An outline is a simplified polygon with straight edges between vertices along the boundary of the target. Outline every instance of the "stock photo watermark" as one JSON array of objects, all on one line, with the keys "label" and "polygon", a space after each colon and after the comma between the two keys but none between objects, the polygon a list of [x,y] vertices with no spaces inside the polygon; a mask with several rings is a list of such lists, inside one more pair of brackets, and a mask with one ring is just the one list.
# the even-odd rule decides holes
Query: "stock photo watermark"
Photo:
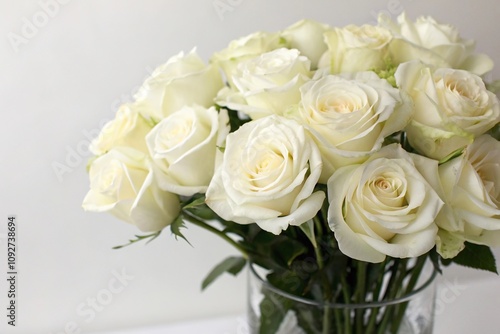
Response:
[{"label": "stock photo watermark", "polygon": [[250,334],[250,327],[248,319],[244,316],[238,316],[236,320],[235,319],[235,324],[234,329],[235,327],[235,332],[231,332],[231,333],[226,331],[220,334]]},{"label": "stock photo watermark", "polygon": [[[393,18],[404,12],[404,3],[408,3],[414,0],[389,0],[386,4],[385,9],[377,10],[371,10],[370,15],[374,20],[368,23],[372,25],[377,25],[377,20],[379,15],[384,15],[392,19]],[[245,0],[214,0],[212,3],[214,10],[221,21],[223,21],[228,13],[234,12]]]},{"label": "stock photo watermark", "polygon": [[437,316],[445,312],[446,306],[455,302],[462,295],[463,291],[467,290],[467,286],[461,284],[456,277],[453,282],[448,279],[444,279],[441,283],[436,292],[435,313]]},{"label": "stock photo watermark", "polygon": [[10,326],[15,327],[17,323],[18,307],[17,303],[18,285],[17,247],[18,243],[17,223],[15,215],[9,215],[7,218],[7,233],[5,237],[7,244],[6,252],[7,250],[7,270],[6,275],[7,289],[6,293],[7,299],[7,306],[6,310],[7,324]]},{"label": "stock photo watermark", "polygon": [[107,306],[111,304],[114,299],[114,297],[124,291],[131,281],[133,281],[135,277],[128,274],[123,267],[121,271],[115,270],[111,271],[112,277],[108,282],[107,286],[78,304],[75,310],[76,315],[78,316],[80,320],[67,322],[60,331],[52,332],[48,334],[78,334],[83,333],[81,326],[81,322],[89,323],[95,319],[98,313],[102,312]]},{"label": "stock photo watermark", "polygon": [[73,1],[71,0],[40,0],[38,3],[39,9],[30,16],[28,17],[25,16],[21,18],[21,25],[18,31],[19,33],[11,31],[12,32],[7,33],[7,37],[12,48],[15,53],[19,52],[21,46],[28,44],[30,40],[36,37],[41,30],[54,18],[58,15],[62,7]]},{"label": "stock photo watermark", "polygon": [[[60,183],[64,182],[64,177],[82,166],[92,154],[89,149],[91,143],[100,133],[106,124],[114,118],[114,113],[119,109],[120,105],[133,101],[133,97],[139,90],[140,86],[134,86],[128,94],[124,93],[118,98],[111,103],[110,108],[112,115],[101,119],[97,127],[90,129],[83,129],[81,132],[83,139],[79,140],[75,145],[65,145],[65,155],[63,160],[56,160],[52,161],[51,166],[54,173]],[[151,67],[146,67],[146,72],[151,77],[154,71]]]},{"label": "stock photo watermark", "polygon": [[214,9],[220,20],[223,21],[225,17],[226,13],[230,13],[232,12],[244,2],[244,0],[214,0],[212,3]]},{"label": "stock photo watermark", "polygon": [[110,118],[106,118],[101,120],[98,127],[90,130],[83,129],[81,134],[85,137],[79,141],[75,146],[65,145],[66,154],[63,161],[52,161],[51,166],[59,182],[62,183],[65,175],[72,172],[86,162],[86,160],[91,154],[89,147],[92,140],[98,136],[102,127],[112,119]]},{"label": "stock photo watermark", "polygon": [[368,23],[372,25],[377,25],[378,23],[378,19],[379,15],[383,15],[391,19],[394,17],[396,17],[402,13],[403,13],[405,9],[403,5],[405,2],[408,3],[414,1],[412,0],[389,0],[387,1],[385,9],[384,9],[377,11],[373,10],[370,12],[370,16],[375,20],[368,22]]}]

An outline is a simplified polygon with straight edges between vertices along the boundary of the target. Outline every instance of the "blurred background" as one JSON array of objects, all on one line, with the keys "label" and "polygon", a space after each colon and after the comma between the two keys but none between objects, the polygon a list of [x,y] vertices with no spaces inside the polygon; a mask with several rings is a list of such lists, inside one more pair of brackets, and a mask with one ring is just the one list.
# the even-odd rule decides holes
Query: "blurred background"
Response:
[{"label": "blurred background", "polygon": [[[140,1],[110,0],[0,0],[0,105],[1,119],[0,144],[2,160],[0,167],[0,306],[0,333],[46,334],[77,333],[121,329],[244,314],[246,298],[246,277],[244,273],[236,278],[226,275],[205,291],[200,290],[201,281],[212,267],[234,251],[223,242],[191,225],[185,233],[192,246],[181,240],[175,240],[167,231],[146,247],[142,242],[120,250],[112,250],[113,246],[124,244],[140,231],[106,214],[85,213],[81,208],[81,202],[88,189],[88,178],[85,168],[89,154],[87,146],[105,122],[112,119],[119,105],[130,100],[140,84],[155,68],[180,51],[189,51],[196,46],[201,57],[207,60],[212,53],[225,47],[232,40],[258,30],[278,31],[303,18],[310,18],[335,26],[352,24],[375,23],[378,12],[384,12],[394,18],[405,10],[412,20],[421,15],[431,15],[441,22],[456,26],[463,37],[476,39],[478,52],[489,54],[497,65],[490,77],[500,79],[500,7],[496,1],[365,0],[338,1],[328,0],[203,0],[177,1],[144,0]],[[18,315],[16,328],[6,325],[6,224],[8,215],[15,215],[18,226]],[[469,281],[490,278],[491,274],[452,267],[445,275],[466,286]],[[493,310],[482,310],[471,305],[470,317]],[[477,297],[478,304],[493,297],[486,293]]]}]

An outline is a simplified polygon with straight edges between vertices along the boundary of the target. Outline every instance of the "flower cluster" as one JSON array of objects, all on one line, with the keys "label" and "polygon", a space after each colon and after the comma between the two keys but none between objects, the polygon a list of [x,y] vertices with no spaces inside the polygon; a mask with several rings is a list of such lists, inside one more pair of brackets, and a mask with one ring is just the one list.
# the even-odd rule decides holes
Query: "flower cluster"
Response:
[{"label": "flower cluster", "polygon": [[[157,68],[143,84],[131,103],[124,104],[90,146],[95,156],[89,166],[90,189],[83,202],[84,210],[109,212],[147,232],[157,232],[170,225],[178,226],[187,220],[209,225],[215,219],[227,227],[220,234],[245,236],[250,225],[277,237],[297,227],[313,241],[315,235],[330,233],[342,253],[354,260],[376,263],[392,258],[416,258],[434,249],[445,259],[455,258],[468,244],[500,246],[500,143],[498,139],[499,100],[482,79],[494,66],[489,57],[475,52],[473,41],[462,38],[455,28],[424,16],[412,22],[403,13],[395,22],[381,15],[378,25],[334,27],[305,19],[279,32],[258,32],[234,41],[205,62],[193,51],[175,56]],[[241,242],[239,246],[248,251],[251,247]]]}]

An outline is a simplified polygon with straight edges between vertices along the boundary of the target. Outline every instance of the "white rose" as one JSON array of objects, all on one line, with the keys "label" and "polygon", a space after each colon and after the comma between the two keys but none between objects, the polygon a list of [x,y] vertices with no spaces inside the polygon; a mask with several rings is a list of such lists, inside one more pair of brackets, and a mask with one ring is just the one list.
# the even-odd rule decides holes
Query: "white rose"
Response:
[{"label": "white rose", "polygon": [[159,189],[155,182],[151,169],[147,167],[147,156],[141,152],[133,149],[121,147],[112,150],[93,161],[89,169],[90,189],[83,201],[83,208],[88,211],[101,212],[108,212],[120,219],[135,225],[143,232],[157,231],[172,223],[180,211],[180,204],[177,196]]},{"label": "white rose", "polygon": [[419,157],[419,164],[415,163],[410,155],[395,143],[383,148],[363,164],[343,167],[337,170],[328,182],[328,196],[330,203],[328,214],[328,220],[338,242],[339,249],[346,255],[354,259],[374,263],[382,262],[388,256],[399,258],[417,257],[434,248],[437,229],[434,220],[443,204],[436,192],[421,174],[419,168],[432,169],[437,173],[437,161]]},{"label": "white rose", "polygon": [[480,77],[467,71],[446,68],[434,69],[426,66],[416,61],[400,64],[395,74],[397,85],[413,98],[415,104],[414,116],[407,129],[408,140],[415,149],[429,157],[439,160],[471,143],[474,138],[486,132],[500,121],[500,106],[497,98],[492,92],[488,91]]},{"label": "white rose", "polygon": [[97,138],[93,140],[90,146],[90,151],[96,155],[102,155],[114,147],[125,146],[139,150],[143,152],[147,152],[145,136],[152,128],[152,123],[144,118],[140,112],[140,108],[135,104],[123,104],[118,110],[114,119],[108,122],[103,128]]},{"label": "white rose", "polygon": [[379,18],[379,24],[384,27],[390,30],[395,36],[389,47],[392,60],[397,64],[413,60],[420,60],[425,63],[439,67],[448,67],[467,70],[478,75],[482,75],[490,71],[493,67],[493,62],[488,56],[481,54],[473,54],[475,46],[475,41],[461,38],[456,28],[450,25],[440,24],[430,17],[420,17],[413,23],[407,18],[404,12],[398,18],[396,24],[388,17],[382,14]]},{"label": "white rose", "polygon": [[463,247],[464,241],[496,247],[500,245],[500,142],[488,135],[484,135],[479,137],[468,147],[462,155],[439,166],[439,172],[446,205],[435,221],[441,229],[447,232],[441,241],[441,247],[437,248],[444,257],[454,257]]},{"label": "white rose", "polygon": [[310,62],[307,57],[301,56],[298,50],[281,48],[244,61],[238,64],[232,73],[232,78],[234,89],[226,88],[220,91],[216,100],[217,104],[245,113],[253,119],[256,119],[274,114],[282,115],[286,108],[299,102],[300,98],[299,88],[310,79]]},{"label": "white rose", "polygon": [[336,168],[350,164],[363,162],[372,154],[381,148],[385,137],[403,129],[407,124],[411,115],[410,103],[404,100],[399,91],[372,72],[362,72],[340,76],[329,75],[307,83],[300,89],[302,97],[298,110],[298,119],[311,133],[321,152],[323,163],[323,170],[320,180],[324,184],[332,174]]},{"label": "white rose", "polygon": [[332,74],[337,74],[345,72],[354,72],[370,70],[376,70],[385,68],[388,54],[388,47],[392,37],[391,33],[387,30],[377,26],[365,25],[361,26],[349,25],[343,28],[335,28],[331,31],[325,32],[325,41],[328,46],[328,51],[324,54],[319,63],[319,68],[329,68]]},{"label": "white rose", "polygon": [[231,74],[239,63],[248,59],[253,58],[261,54],[286,46],[284,40],[280,38],[279,33],[256,32],[247,36],[231,41],[228,47],[220,51],[214,53],[210,61],[213,64],[220,67],[223,71],[229,84],[232,86],[233,82],[232,81]]},{"label": "white rose", "polygon": [[301,52],[300,53],[310,59],[312,69],[317,69],[319,61],[321,57],[327,50],[327,46],[324,40],[324,33],[332,29],[329,26],[312,20],[301,20],[281,32],[281,36],[287,40],[290,48],[297,49]]},{"label": "white rose", "polygon": [[220,118],[217,111],[212,107],[208,109],[200,106],[193,106],[182,108],[164,119],[154,127],[146,137],[147,144],[154,164],[156,178],[160,188],[181,195],[190,196],[196,193],[201,193],[205,192],[213,175],[218,142],[217,140],[219,132],[228,134],[229,128],[227,112],[222,109]]},{"label": "white rose", "polygon": [[137,103],[145,105],[145,109],[150,111],[153,118],[160,120],[181,108],[185,105],[197,104],[205,107],[209,107],[213,105],[213,100],[218,92],[223,86],[222,78],[217,67],[213,65],[206,65],[194,50],[185,56],[182,52],[171,58],[164,64],[155,69],[152,74],[143,84],[135,96]]},{"label": "white rose", "polygon": [[295,121],[274,115],[247,123],[236,131],[228,135],[222,163],[216,172],[206,193],[206,202],[211,209],[224,219],[243,224],[257,223],[262,229],[278,235],[290,225],[300,225],[313,218],[321,207],[325,197],[323,191],[313,192],[321,171],[321,160],[319,152],[313,141],[309,139],[304,129]]}]

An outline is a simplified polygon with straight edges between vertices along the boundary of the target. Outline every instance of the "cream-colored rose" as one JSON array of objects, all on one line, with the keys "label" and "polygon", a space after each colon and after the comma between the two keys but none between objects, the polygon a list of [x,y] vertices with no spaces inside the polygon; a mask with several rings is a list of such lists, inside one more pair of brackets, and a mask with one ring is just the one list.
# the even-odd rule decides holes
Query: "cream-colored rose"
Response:
[{"label": "cream-colored rose", "polygon": [[329,26],[312,20],[301,20],[281,32],[281,36],[287,40],[290,48],[298,49],[302,55],[306,56],[311,62],[311,69],[317,69],[320,58],[327,50],[327,46],[324,40],[324,33],[332,29]]},{"label": "cream-colored rose", "polygon": [[153,161],[153,166],[159,187],[163,189],[179,195],[190,196],[196,193],[204,193],[214,173],[216,152],[218,151],[217,144],[218,133],[229,133],[229,127],[226,110],[221,110],[221,118],[213,107],[207,109],[200,106],[193,106],[180,109],[158,123],[146,137],[147,144]]},{"label": "cream-colored rose", "polygon": [[140,107],[136,104],[129,103],[121,106],[117,112],[114,119],[108,122],[102,129],[97,138],[93,140],[90,146],[90,151],[96,155],[101,155],[107,152],[114,147],[123,146],[130,147],[141,151],[147,153],[147,149],[145,139],[145,135],[150,131],[153,126],[151,121],[142,116]]},{"label": "cream-colored rose", "polygon": [[420,171],[425,168],[425,173],[437,172],[437,161],[417,156],[419,160],[416,164],[412,156],[395,143],[383,148],[363,164],[343,167],[337,170],[328,182],[328,196],[330,204],[328,214],[328,222],[335,235],[340,250],[346,255],[354,259],[374,263],[382,262],[388,256],[399,258],[417,257],[434,248],[438,228],[433,222],[444,203]]},{"label": "cream-colored rose", "polygon": [[248,59],[256,57],[263,53],[287,46],[285,41],[280,37],[279,33],[256,32],[244,37],[231,41],[229,45],[224,49],[213,54],[210,62],[222,69],[228,82],[231,86],[233,85],[232,78],[232,73],[239,63]]},{"label": "cream-colored rose", "polygon": [[467,70],[478,75],[482,75],[490,71],[493,67],[493,62],[488,56],[481,54],[474,54],[475,42],[461,38],[456,28],[447,24],[440,24],[430,17],[420,17],[414,22],[410,21],[404,12],[397,19],[397,23],[393,22],[388,16],[382,14],[379,18],[379,24],[384,27],[390,30],[394,36],[389,48],[392,60],[397,64],[413,60],[419,60],[430,65],[441,67],[447,67]]},{"label": "cream-colored rose", "polygon": [[429,157],[440,160],[471,143],[475,137],[485,133],[500,121],[500,107],[498,99],[492,92],[488,91],[480,77],[467,71],[444,68],[434,69],[416,61],[400,64],[395,74],[396,81],[399,87],[412,97],[415,105],[414,116],[407,129],[407,136],[411,145],[420,152]]},{"label": "cream-colored rose", "polygon": [[227,88],[220,91],[216,99],[217,104],[233,110],[237,110],[249,115],[253,120],[274,114],[281,115],[291,105],[297,104],[301,98],[299,88],[310,79],[310,62],[308,58],[301,56],[298,50],[281,48],[241,62],[232,72],[232,81],[235,89]]},{"label": "cream-colored rose", "polygon": [[329,68],[331,74],[337,74],[347,72],[356,72],[370,70],[376,70],[385,68],[388,54],[388,47],[392,37],[391,33],[382,27],[367,25],[359,26],[349,25],[343,28],[335,28],[331,31],[325,32],[325,41],[328,47],[328,51],[324,54],[319,63],[319,68]]},{"label": "cream-colored rose", "polygon": [[216,213],[224,219],[243,224],[257,223],[262,229],[278,235],[290,225],[300,225],[313,218],[322,206],[325,196],[321,191],[313,192],[321,171],[321,159],[318,149],[302,127],[294,121],[273,115],[243,125],[236,131],[228,135],[222,163],[216,171],[206,193],[206,203]]},{"label": "cream-colored rose", "polygon": [[101,212],[108,212],[122,220],[135,225],[143,232],[157,231],[172,223],[181,210],[178,196],[161,190],[155,182],[152,171],[147,165],[147,156],[141,152],[130,148],[118,147],[99,157],[91,164],[89,172],[90,182],[90,189],[83,201],[83,208],[88,211]]},{"label": "cream-colored rose", "polygon": [[488,135],[479,136],[465,151],[464,154],[439,166],[439,173],[444,194],[445,206],[437,218],[436,223],[444,232],[438,250],[444,258],[454,257],[464,246],[464,241],[496,247],[500,245],[500,142]]},{"label": "cream-colored rose", "polygon": [[223,87],[223,83],[221,75],[217,67],[213,65],[206,65],[193,49],[192,51],[186,55],[182,52],[171,58],[164,64],[155,69],[150,77],[144,82],[135,96],[136,102],[151,113],[149,116],[159,121],[186,105],[198,104],[207,108],[214,105],[213,101],[218,91]]},{"label": "cream-colored rose", "polygon": [[381,148],[385,137],[403,129],[407,124],[411,115],[410,103],[401,96],[399,91],[372,72],[360,72],[341,76],[328,75],[319,79],[308,82],[300,88],[302,96],[296,117],[311,133],[320,150],[323,161],[323,170],[320,180],[324,184],[337,168],[350,164],[363,162],[372,154]]}]

